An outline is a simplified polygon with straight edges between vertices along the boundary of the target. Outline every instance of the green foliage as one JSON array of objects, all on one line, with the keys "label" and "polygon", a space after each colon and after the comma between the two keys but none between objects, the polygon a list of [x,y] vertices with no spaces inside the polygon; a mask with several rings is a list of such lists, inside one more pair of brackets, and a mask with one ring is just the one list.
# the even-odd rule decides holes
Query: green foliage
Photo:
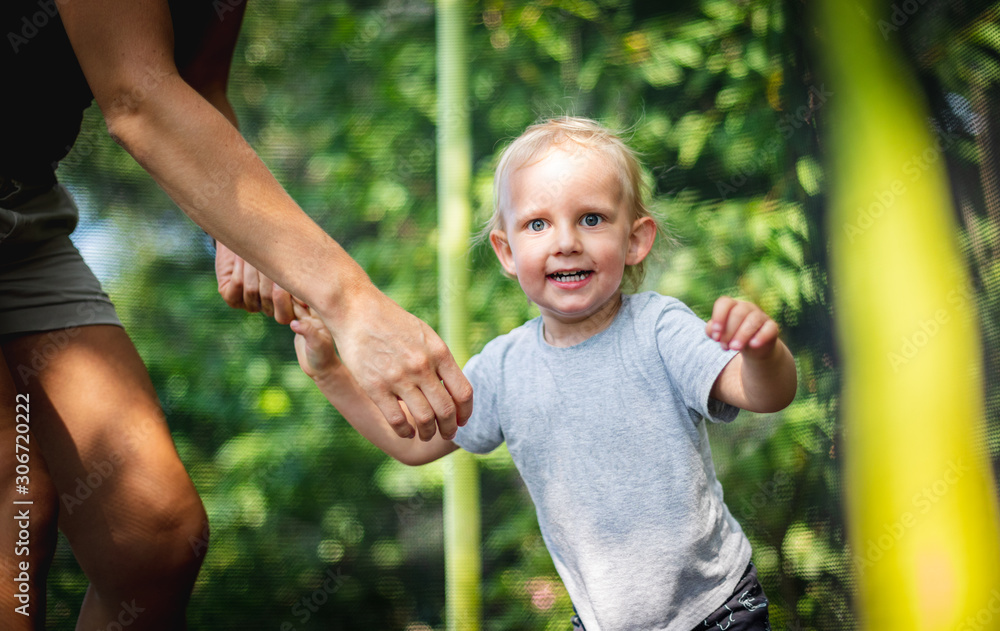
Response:
[{"label": "green foliage", "polygon": [[[758,302],[778,321],[798,363],[800,391],[791,407],[776,415],[743,414],[735,424],[711,429],[716,464],[731,509],[751,539],[776,628],[850,629],[851,560],[841,517],[836,355],[831,335],[817,122],[837,93],[815,79],[802,53],[804,20],[797,2],[706,0],[676,6],[619,0],[486,1],[470,4],[471,93],[467,106],[439,121],[435,99],[434,10],[425,0],[386,0],[379,2],[260,0],[250,4],[233,69],[230,94],[245,136],[296,200],[363,265],[378,286],[433,327],[439,326],[436,244],[435,127],[470,116],[473,131],[474,203],[477,225],[490,216],[492,165],[503,144],[541,117],[563,114],[589,115],[624,131],[647,165],[656,209],[667,227],[644,287],[677,296],[706,318],[716,297],[729,294]],[[413,470],[388,460],[357,436],[297,369],[289,331],[262,317],[229,310],[216,294],[210,244],[125,153],[107,139],[96,108],[91,109],[80,142],[58,174],[76,193],[85,213],[76,237],[101,276],[152,375],[180,453],[209,510],[213,539],[189,610],[192,628],[278,628],[286,621],[298,629],[442,629],[444,608],[440,464]],[[481,459],[485,630],[568,629],[571,606],[542,542],[530,500],[504,448]],[[471,350],[536,315],[515,282],[503,277],[488,247],[474,247],[468,303]],[[49,627],[69,630],[86,582],[63,544],[54,563]],[[330,570],[344,579],[315,613],[296,606],[321,586]]]}]

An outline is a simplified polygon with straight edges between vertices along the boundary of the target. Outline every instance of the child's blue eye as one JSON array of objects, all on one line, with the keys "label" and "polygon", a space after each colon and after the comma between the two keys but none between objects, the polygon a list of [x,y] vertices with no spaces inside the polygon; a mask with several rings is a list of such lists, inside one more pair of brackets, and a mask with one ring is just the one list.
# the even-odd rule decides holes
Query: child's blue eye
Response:
[{"label": "child's blue eye", "polygon": [[529,229],[533,231],[540,231],[544,229],[544,221],[539,219],[534,219],[529,224]]},{"label": "child's blue eye", "polygon": [[585,225],[592,227],[598,225],[601,221],[601,216],[594,214],[589,214],[585,216],[584,221]]}]

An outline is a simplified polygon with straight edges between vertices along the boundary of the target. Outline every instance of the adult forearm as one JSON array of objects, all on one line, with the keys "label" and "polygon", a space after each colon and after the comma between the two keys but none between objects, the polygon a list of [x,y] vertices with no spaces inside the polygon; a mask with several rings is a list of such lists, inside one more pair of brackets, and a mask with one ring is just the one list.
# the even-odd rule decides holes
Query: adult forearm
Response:
[{"label": "adult forearm", "polygon": [[773,352],[767,358],[753,359],[744,354],[740,373],[743,392],[748,403],[747,410],[764,413],[778,411],[789,405],[794,398],[797,388],[797,376],[793,356],[787,347],[779,340],[775,345]]},{"label": "adult forearm", "polygon": [[194,222],[290,292],[316,307],[324,317],[335,320],[353,295],[373,288],[364,272],[341,247],[300,209],[225,116],[200,96],[177,75],[167,75],[148,93],[148,97],[124,107],[110,108],[105,112],[110,133],[148,172]]},{"label": "adult forearm", "polygon": [[422,439],[429,440],[439,427],[448,437],[472,414],[472,389],[441,339],[424,323],[401,308],[374,287],[362,268],[295,204],[232,125],[220,113],[174,73],[167,73],[139,97],[131,101],[115,96],[122,89],[108,88],[99,99],[111,133],[197,224],[271,280],[312,306],[333,334],[345,364],[391,426],[410,433],[398,401],[407,403]]}]

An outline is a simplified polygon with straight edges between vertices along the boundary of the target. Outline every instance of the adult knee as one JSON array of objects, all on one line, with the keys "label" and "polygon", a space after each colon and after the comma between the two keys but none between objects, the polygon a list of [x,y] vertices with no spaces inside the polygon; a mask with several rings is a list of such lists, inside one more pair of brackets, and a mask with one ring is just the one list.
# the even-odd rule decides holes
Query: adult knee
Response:
[{"label": "adult knee", "polygon": [[156,490],[144,502],[136,507],[136,513],[143,516],[142,523],[137,525],[139,532],[148,530],[148,543],[142,553],[136,560],[136,571],[142,574],[153,574],[160,577],[173,577],[182,582],[189,580],[192,584],[203,561],[208,548],[209,530],[207,515],[202,502],[192,486],[186,489]]},{"label": "adult knee", "polygon": [[185,488],[168,487],[150,488],[147,493],[129,493],[131,509],[127,518],[114,525],[108,539],[110,549],[106,552],[88,551],[90,563],[82,563],[94,587],[104,596],[129,599],[152,589],[162,598],[168,600],[186,599],[192,588],[207,551],[209,530],[206,512],[195,490],[189,483]]}]

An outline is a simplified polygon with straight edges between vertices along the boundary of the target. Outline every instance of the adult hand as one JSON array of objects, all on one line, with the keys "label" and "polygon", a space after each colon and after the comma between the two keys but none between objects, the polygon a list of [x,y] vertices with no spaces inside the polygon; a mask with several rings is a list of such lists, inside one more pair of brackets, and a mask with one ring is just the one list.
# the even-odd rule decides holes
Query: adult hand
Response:
[{"label": "adult hand", "polygon": [[473,402],[472,388],[445,344],[427,324],[404,310],[372,285],[353,291],[346,304],[337,309],[338,317],[334,320],[320,313],[333,335],[342,360],[362,388],[377,406],[395,432],[403,438],[413,438],[414,432],[400,406],[400,401],[405,403],[417,425],[416,432],[424,442],[430,440],[439,429],[444,439],[451,439],[471,415]]},{"label": "adult hand", "polygon": [[247,310],[252,313],[262,311],[269,317],[273,316],[279,324],[289,324],[294,317],[291,295],[221,243],[217,242],[215,265],[219,293],[230,307]]}]

